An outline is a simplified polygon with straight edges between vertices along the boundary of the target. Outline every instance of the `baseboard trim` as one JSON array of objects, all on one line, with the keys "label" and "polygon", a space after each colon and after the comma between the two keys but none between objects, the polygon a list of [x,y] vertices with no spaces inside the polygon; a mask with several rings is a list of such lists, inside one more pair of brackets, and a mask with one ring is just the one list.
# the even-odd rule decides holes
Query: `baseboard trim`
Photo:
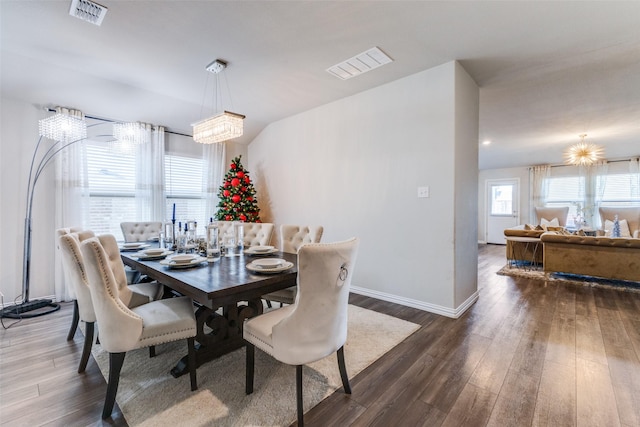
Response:
[{"label": "baseboard trim", "polygon": [[408,298],[355,286],[351,286],[350,290],[354,293],[409,307],[452,318],[458,318],[470,307],[478,300],[479,295],[478,291],[474,292],[471,296],[455,309]]}]

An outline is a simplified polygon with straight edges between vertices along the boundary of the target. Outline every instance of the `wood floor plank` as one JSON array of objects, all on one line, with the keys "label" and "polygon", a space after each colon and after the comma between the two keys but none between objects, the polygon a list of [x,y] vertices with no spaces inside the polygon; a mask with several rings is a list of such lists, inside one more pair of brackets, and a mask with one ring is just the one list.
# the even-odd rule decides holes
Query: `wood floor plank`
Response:
[{"label": "wood floor plank", "polygon": [[468,383],[459,395],[449,412],[441,427],[455,427],[459,426],[472,427],[477,427],[486,426],[498,395],[469,383]]},{"label": "wood floor plank", "polygon": [[614,392],[612,382],[607,365],[598,363],[587,359],[578,358],[576,365],[576,377],[577,399],[576,409],[578,426],[604,426],[613,427],[620,426],[620,421]]},{"label": "wood floor plank", "polygon": [[535,399],[531,397],[537,396],[539,378],[530,376],[518,370],[510,369],[506,377],[504,384],[497,398],[487,425],[489,427],[520,426],[527,426],[532,424],[535,407]]},{"label": "wood floor plank", "polygon": [[554,427],[559,426],[568,427],[575,426],[577,422],[576,415],[576,390],[575,386],[576,382],[575,357],[573,363],[573,368],[568,367],[566,363],[558,363],[552,360],[546,360],[544,366],[535,404],[535,408],[533,418],[533,425],[541,427]]}]

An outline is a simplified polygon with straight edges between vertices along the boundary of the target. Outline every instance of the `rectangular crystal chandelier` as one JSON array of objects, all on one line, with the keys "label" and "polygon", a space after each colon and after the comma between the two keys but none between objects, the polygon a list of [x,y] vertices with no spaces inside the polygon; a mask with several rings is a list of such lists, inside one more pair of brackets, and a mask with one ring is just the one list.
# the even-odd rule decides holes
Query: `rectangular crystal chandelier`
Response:
[{"label": "rectangular crystal chandelier", "polygon": [[208,144],[220,142],[239,137],[243,135],[243,120],[246,116],[228,111],[224,111],[218,115],[205,119],[193,124],[193,139],[199,143]]},{"label": "rectangular crystal chandelier", "polygon": [[39,135],[55,141],[66,143],[86,138],[87,136],[87,128],[84,115],[81,111],[62,107],[56,107],[56,114],[47,118],[39,120]]}]

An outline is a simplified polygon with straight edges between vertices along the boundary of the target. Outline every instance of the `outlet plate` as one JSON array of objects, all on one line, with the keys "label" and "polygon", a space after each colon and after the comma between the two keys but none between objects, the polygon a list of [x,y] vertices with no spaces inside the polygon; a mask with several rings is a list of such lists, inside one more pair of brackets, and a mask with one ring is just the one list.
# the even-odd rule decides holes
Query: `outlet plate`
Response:
[{"label": "outlet plate", "polygon": [[426,198],[430,197],[430,190],[428,186],[422,186],[417,188],[417,197],[420,198]]}]

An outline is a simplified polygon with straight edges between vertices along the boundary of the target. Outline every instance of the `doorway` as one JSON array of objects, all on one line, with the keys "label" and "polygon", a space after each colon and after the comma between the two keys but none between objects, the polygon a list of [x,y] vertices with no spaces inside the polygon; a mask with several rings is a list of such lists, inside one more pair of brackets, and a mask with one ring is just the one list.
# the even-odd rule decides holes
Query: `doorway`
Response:
[{"label": "doorway", "polygon": [[514,227],[520,223],[519,210],[519,178],[512,179],[487,180],[487,193],[486,216],[487,220],[486,227],[486,239],[487,243],[500,244],[506,244],[504,233],[504,229]]}]

